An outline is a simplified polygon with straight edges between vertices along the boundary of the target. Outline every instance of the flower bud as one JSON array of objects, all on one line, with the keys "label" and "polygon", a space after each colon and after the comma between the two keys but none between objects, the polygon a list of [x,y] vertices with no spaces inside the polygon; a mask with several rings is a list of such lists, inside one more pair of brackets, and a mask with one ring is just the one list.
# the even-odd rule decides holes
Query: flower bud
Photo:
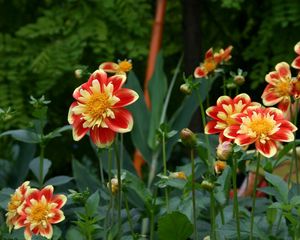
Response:
[{"label": "flower bud", "polygon": [[202,189],[206,190],[210,192],[211,191],[214,189],[214,184],[211,182],[207,180],[203,180],[200,185]]},{"label": "flower bud", "polygon": [[239,86],[243,85],[245,82],[245,77],[241,75],[236,75],[234,78],[234,82]]},{"label": "flower bud", "polygon": [[191,148],[196,146],[197,144],[197,138],[195,134],[189,129],[187,128],[185,128],[181,130],[180,134],[180,138],[183,144],[188,147],[192,147]]},{"label": "flower bud", "polygon": [[81,79],[83,76],[83,70],[81,69],[76,69],[74,72],[75,76],[77,79]]},{"label": "flower bud", "polygon": [[226,141],[224,142],[219,144],[217,148],[217,158],[220,160],[226,161],[229,157],[233,150],[232,143],[228,141]]},{"label": "flower bud", "polygon": [[226,88],[230,89],[234,89],[238,86],[234,83],[232,82],[227,84],[226,83]]},{"label": "flower bud", "polygon": [[184,172],[180,171],[182,172],[171,172],[169,176],[171,178],[182,179],[186,180],[187,178]]},{"label": "flower bud", "polygon": [[110,189],[111,186],[111,190],[112,194],[115,194],[119,189],[118,179],[116,178],[112,178],[111,181],[111,183],[107,183],[107,187]]},{"label": "flower bud", "polygon": [[216,174],[221,174],[225,168],[226,168],[227,164],[225,161],[221,161],[219,160],[215,162],[214,167]]},{"label": "flower bud", "polygon": [[202,239],[205,240],[210,240],[210,236],[208,236],[210,235],[206,236]]},{"label": "flower bud", "polygon": [[188,84],[185,83],[180,86],[180,91],[185,94],[188,95],[189,95],[193,92],[192,91]]}]

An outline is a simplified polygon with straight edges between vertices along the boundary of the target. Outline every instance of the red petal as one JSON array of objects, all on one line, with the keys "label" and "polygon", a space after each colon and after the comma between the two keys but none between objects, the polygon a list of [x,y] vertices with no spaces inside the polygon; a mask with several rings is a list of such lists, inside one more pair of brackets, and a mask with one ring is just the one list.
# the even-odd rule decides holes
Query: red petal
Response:
[{"label": "red petal", "polygon": [[74,121],[72,127],[73,125],[73,139],[76,141],[78,141],[83,138],[86,133],[88,132],[89,128],[85,128],[84,129],[83,124],[85,120],[80,119],[81,117],[80,115],[76,115],[74,118]]},{"label": "red petal", "polygon": [[219,137],[219,142],[222,143],[226,141],[231,142],[234,140],[232,139],[230,139],[224,136],[224,132],[222,132],[224,131],[220,132]]},{"label": "red petal", "polygon": [[290,78],[291,76],[290,68],[288,64],[285,62],[280,62],[282,63],[278,63],[275,67],[276,70],[281,78]]},{"label": "red petal", "polygon": [[103,84],[106,85],[107,85],[108,80],[107,75],[102,69],[98,69],[100,70],[97,70],[93,73],[91,75],[87,83],[86,83],[88,87],[92,84],[92,81],[96,79],[96,80],[100,81],[99,82],[102,89]]},{"label": "red petal", "polygon": [[263,104],[266,106],[272,106],[278,103],[282,100],[283,97],[278,95],[275,91],[274,87],[272,85],[268,85],[264,91],[262,95]]},{"label": "red petal", "polygon": [[115,93],[117,91],[122,87],[126,80],[126,75],[115,75],[113,76],[108,78],[107,83],[108,85],[108,83],[112,83],[114,87],[114,88],[113,92]]},{"label": "red petal", "polygon": [[235,143],[240,146],[249,145],[255,142],[256,139],[255,138],[251,138],[247,135],[245,134],[241,134],[243,135],[238,135],[235,139]]},{"label": "red petal", "polygon": [[237,136],[238,135],[237,132],[240,128],[240,126],[236,125],[232,125],[228,127],[224,130],[224,132],[223,133],[225,137],[235,139]]},{"label": "red petal", "polygon": [[47,238],[47,239],[51,239],[53,234],[53,229],[51,224],[49,222],[46,227],[47,228],[40,228],[40,232],[41,236],[43,236]]},{"label": "red petal", "polygon": [[224,104],[229,105],[233,103],[233,100],[228,96],[222,96],[218,98],[217,101],[217,106],[220,106],[220,108],[222,104]]},{"label": "red petal", "polygon": [[234,104],[235,103],[239,103],[237,102],[242,101],[243,104],[249,104],[251,101],[251,99],[248,94],[243,93],[238,95],[233,99]]},{"label": "red petal", "polygon": [[114,113],[115,117],[116,118],[105,118],[105,122],[112,131],[122,133],[128,132],[132,130],[133,124],[133,119],[131,113],[127,110],[123,108],[120,108],[116,109],[112,109]]},{"label": "red petal", "polygon": [[25,228],[24,233],[24,238],[27,240],[31,239],[32,235],[31,230],[30,232],[30,227],[29,226]]},{"label": "red petal", "polygon": [[300,69],[300,56],[296,57],[298,58],[295,58],[291,65],[292,67],[296,69]]},{"label": "red petal", "polygon": [[74,119],[75,115],[73,113],[72,109],[79,104],[77,102],[73,102],[70,107],[69,109],[68,116],[68,120],[69,124],[73,124],[74,123]]},{"label": "red petal", "polygon": [[100,63],[99,69],[103,69],[106,72],[114,73],[118,71],[119,67],[119,65],[113,62],[105,62],[101,64]]},{"label": "red petal", "polygon": [[278,108],[284,112],[284,113],[288,111],[290,104],[290,98],[288,97],[284,97],[282,101],[278,104]]},{"label": "red petal", "polygon": [[294,140],[294,134],[290,131],[285,130],[281,129],[269,137],[272,138],[270,139],[277,141],[290,142]]},{"label": "red petal", "polygon": [[258,139],[255,143],[256,149],[264,156],[268,158],[272,157],[273,156],[277,153],[277,147],[275,142],[271,140],[268,141],[267,140],[265,144],[261,143]]},{"label": "red petal", "polygon": [[139,95],[134,91],[130,89],[123,88],[121,89],[115,93],[115,96],[119,98],[120,100],[120,101],[116,103],[113,107],[113,108],[117,108],[126,106],[131,104],[135,102],[139,97]]},{"label": "red petal", "polygon": [[211,48],[206,52],[205,57],[205,59],[208,59],[213,57],[213,49]]},{"label": "red petal", "polygon": [[206,124],[205,129],[205,134],[215,134],[221,132],[221,130],[220,129],[216,129],[215,126],[216,126],[218,122],[213,120],[214,121],[210,121]]},{"label": "red petal", "polygon": [[300,55],[300,42],[298,42],[294,47],[294,51],[299,55]]},{"label": "red petal", "polygon": [[43,195],[49,203],[52,199],[53,194],[53,190],[54,190],[52,185],[49,185],[45,187],[40,191],[40,200]]},{"label": "red petal", "polygon": [[25,226],[26,225],[25,222],[27,218],[27,216],[25,215],[21,215],[23,216],[20,216],[14,224],[14,228],[17,229],[18,229]]},{"label": "red petal", "polygon": [[94,128],[90,130],[90,135],[92,140],[95,144],[97,146],[100,148],[104,148],[109,146],[113,143],[115,136],[116,133],[108,128],[104,128],[98,127],[95,126]]},{"label": "red petal", "polygon": [[52,202],[57,204],[56,208],[59,209],[63,206],[64,206],[67,200],[67,197],[66,196],[61,194],[56,194],[58,195],[54,195],[52,199]]},{"label": "red petal", "polygon": [[279,124],[280,122],[280,129],[294,132],[297,131],[297,127],[293,124],[290,122],[286,120],[281,120],[283,121],[278,121]]},{"label": "red petal", "polygon": [[269,83],[275,85],[276,85],[278,81],[280,78],[279,74],[275,71],[273,71],[271,72],[265,76],[265,80]]},{"label": "red petal", "polygon": [[40,194],[39,192],[41,192],[37,189],[32,189],[30,193],[27,197],[26,200],[26,204],[30,206],[31,205],[30,200],[33,199],[37,200],[38,202],[40,199],[39,200]]},{"label": "red petal", "polygon": [[197,67],[194,71],[194,77],[197,78],[202,78],[206,76],[207,74],[202,67]]},{"label": "red petal", "polygon": [[49,223],[54,224],[58,223],[64,220],[65,218],[64,214],[61,210],[55,209],[54,208],[51,212],[51,214],[54,214],[54,216],[48,219]]}]

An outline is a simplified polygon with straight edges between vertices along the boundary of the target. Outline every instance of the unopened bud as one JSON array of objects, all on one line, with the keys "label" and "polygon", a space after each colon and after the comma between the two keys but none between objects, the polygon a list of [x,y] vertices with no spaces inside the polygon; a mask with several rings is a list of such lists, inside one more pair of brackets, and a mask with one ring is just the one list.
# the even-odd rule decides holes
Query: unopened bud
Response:
[{"label": "unopened bud", "polygon": [[107,183],[107,187],[110,189],[111,186],[111,190],[112,194],[114,194],[118,191],[119,187],[118,180],[117,178],[112,178],[110,183]]},{"label": "unopened bud", "polygon": [[226,141],[224,142],[219,144],[217,148],[217,158],[220,160],[226,161],[229,157],[231,154],[233,150],[232,143],[228,141]]},{"label": "unopened bud", "polygon": [[206,236],[202,239],[205,240],[210,240],[210,236],[208,236],[210,235]]},{"label": "unopened bud", "polygon": [[77,79],[81,79],[83,76],[83,70],[81,69],[76,69],[74,72],[75,76]]},{"label": "unopened bud", "polygon": [[230,89],[234,89],[238,86],[234,83],[232,82],[227,84],[226,83],[226,88]]},{"label": "unopened bud", "polygon": [[236,75],[234,78],[234,82],[239,86],[243,85],[245,82],[245,77],[241,75]]},{"label": "unopened bud", "polygon": [[180,86],[180,91],[185,94],[188,95],[189,95],[193,92],[192,91],[188,84],[185,83]]},{"label": "unopened bud", "polygon": [[180,135],[181,140],[184,145],[188,147],[195,147],[197,144],[197,138],[195,134],[189,129],[187,128],[185,128],[181,130]]},{"label": "unopened bud", "polygon": [[228,164],[224,161],[222,161],[218,160],[217,162],[216,160],[214,167],[216,174],[221,174],[226,167],[227,165]]},{"label": "unopened bud", "polygon": [[169,176],[171,178],[182,179],[186,180],[187,178],[184,172],[171,172]]},{"label": "unopened bud", "polygon": [[211,191],[214,189],[214,184],[211,182],[207,180],[203,180],[200,185],[202,189],[206,190],[210,192]]}]

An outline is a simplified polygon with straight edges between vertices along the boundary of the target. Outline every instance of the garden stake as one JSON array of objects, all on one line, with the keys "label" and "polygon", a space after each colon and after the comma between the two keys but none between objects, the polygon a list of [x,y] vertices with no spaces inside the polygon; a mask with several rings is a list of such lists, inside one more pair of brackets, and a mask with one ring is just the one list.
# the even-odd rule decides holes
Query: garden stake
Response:
[{"label": "garden stake", "polygon": [[237,235],[237,239],[240,240],[240,229],[239,212],[239,208],[237,192],[237,161],[233,153],[233,164],[232,179],[233,183],[234,199],[234,215],[236,219]]},{"label": "garden stake", "polygon": [[192,171],[192,196],[193,214],[194,232],[194,239],[197,240],[198,240],[197,227],[196,210],[196,204],[195,187],[195,165],[194,156],[194,152],[193,147],[190,152],[191,159]]},{"label": "garden stake", "polygon": [[259,168],[260,166],[261,154],[259,153],[257,153],[257,162],[255,175],[254,186],[252,200],[251,218],[250,233],[250,240],[254,239],[253,238],[253,233],[254,219],[254,215],[256,199],[256,192],[258,181]]}]

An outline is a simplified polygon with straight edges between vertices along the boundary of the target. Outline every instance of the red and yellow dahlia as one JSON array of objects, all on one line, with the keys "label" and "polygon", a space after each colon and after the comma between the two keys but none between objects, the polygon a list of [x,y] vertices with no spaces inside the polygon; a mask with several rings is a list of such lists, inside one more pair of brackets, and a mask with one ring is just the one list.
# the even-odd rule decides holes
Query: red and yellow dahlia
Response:
[{"label": "red and yellow dahlia", "polygon": [[17,221],[20,216],[18,213],[18,210],[22,205],[27,195],[29,194],[30,190],[29,181],[25,181],[21,186],[16,189],[15,193],[11,195],[10,202],[8,203],[6,217],[6,223],[9,228],[9,231],[11,231],[14,227]]},{"label": "red and yellow dahlia", "polygon": [[124,74],[132,69],[132,64],[131,60],[128,60],[126,59],[122,61],[118,61],[118,63],[110,62],[105,62],[101,64],[100,63],[99,69],[101,69],[105,71],[105,72],[119,74]]},{"label": "red and yellow dahlia", "polygon": [[215,53],[213,52],[213,48],[211,48],[206,52],[204,62],[199,65],[194,71],[194,77],[196,78],[200,78],[205,77],[210,73],[214,71],[220,63],[224,61],[228,61],[231,57],[231,52],[233,48],[234,47],[230,46],[225,49],[226,50],[221,49],[220,51]]},{"label": "red and yellow dahlia", "polygon": [[53,195],[53,186],[49,185],[41,190],[35,189],[34,188],[26,198],[21,208],[18,208],[18,213],[20,216],[17,221],[15,225],[15,230],[25,226],[24,236],[26,240],[31,240],[32,234],[44,236],[48,239],[52,239],[53,231],[52,224],[59,223],[65,219],[64,214],[60,209],[64,206],[67,200],[66,196],[60,194],[56,195]]},{"label": "red and yellow dahlia", "polygon": [[133,126],[133,119],[131,113],[127,110],[124,107],[133,103],[138,99],[138,94],[133,90],[122,87],[126,80],[126,75],[115,75],[107,78],[107,74],[103,70],[97,70],[92,74],[87,82],[75,89],[73,96],[76,100],[71,105],[69,110],[68,119],[69,123],[73,126],[73,137],[75,141],[79,141],[89,130],[92,141],[99,147],[103,148],[111,145],[115,137],[115,133],[123,133],[131,131]]},{"label": "red and yellow dahlia", "polygon": [[287,120],[285,118],[282,111],[276,108],[261,108],[247,109],[244,113],[236,114],[233,118],[235,124],[228,127],[224,130],[224,135],[229,138],[234,139],[235,144],[242,146],[246,146],[255,143],[255,147],[260,153],[266,157],[270,157],[274,156],[277,152],[277,147],[276,142],[290,142],[294,140],[294,136],[293,132],[297,131],[297,127]]},{"label": "red and yellow dahlia", "polygon": [[300,70],[300,42],[299,42],[294,46],[294,50],[298,56],[294,59],[291,65],[293,68]]},{"label": "red and yellow dahlia", "polygon": [[243,112],[249,108],[253,108],[261,106],[256,102],[251,102],[251,98],[247,94],[243,93],[238,95],[233,99],[228,96],[222,96],[218,98],[216,106],[211,106],[206,110],[206,114],[214,120],[209,121],[205,127],[205,134],[214,134],[219,133],[219,140],[221,143],[225,141],[232,141],[232,139],[225,137],[223,133],[226,128],[236,123],[233,117],[235,114]]},{"label": "red and yellow dahlia", "polygon": [[292,79],[289,65],[285,62],[281,62],[276,65],[275,68],[276,71],[273,71],[266,75],[265,80],[269,83],[265,89],[262,95],[263,104],[266,106],[272,106],[278,103],[279,103],[278,108],[282,110],[285,114],[287,112],[289,108],[291,103],[292,89]]}]

